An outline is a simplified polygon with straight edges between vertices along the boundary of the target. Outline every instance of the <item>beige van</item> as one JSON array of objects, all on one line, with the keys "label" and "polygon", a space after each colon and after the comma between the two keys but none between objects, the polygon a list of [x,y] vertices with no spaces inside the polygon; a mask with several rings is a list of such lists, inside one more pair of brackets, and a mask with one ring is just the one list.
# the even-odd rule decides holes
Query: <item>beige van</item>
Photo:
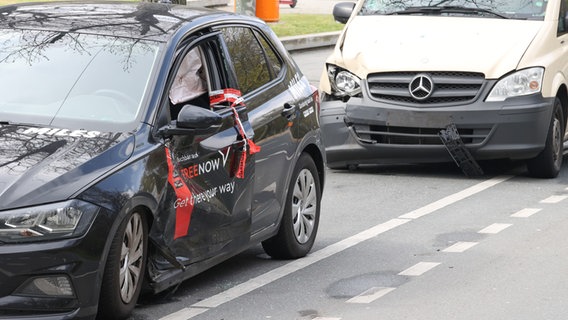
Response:
[{"label": "beige van", "polygon": [[467,174],[478,174],[482,172],[476,161],[495,159],[525,160],[529,174],[534,177],[555,178],[560,171],[566,134],[568,58],[568,0],[361,0],[357,3],[341,2],[334,7],[334,18],[346,25],[325,67],[320,83],[322,95],[321,118],[328,164],[332,168],[344,168],[365,164],[390,163],[456,162]]}]

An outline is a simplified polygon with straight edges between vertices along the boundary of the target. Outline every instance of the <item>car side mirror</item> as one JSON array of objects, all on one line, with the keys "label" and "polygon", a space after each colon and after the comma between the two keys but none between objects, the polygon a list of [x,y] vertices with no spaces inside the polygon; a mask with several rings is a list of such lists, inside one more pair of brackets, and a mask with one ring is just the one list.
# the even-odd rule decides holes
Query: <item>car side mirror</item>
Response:
[{"label": "car side mirror", "polygon": [[215,112],[205,108],[193,105],[185,105],[179,113],[177,120],[159,130],[159,134],[164,136],[181,135],[199,135],[210,134],[218,131],[220,128],[223,121],[223,117]]},{"label": "car side mirror", "polygon": [[178,115],[177,122],[177,127],[181,128],[194,129],[204,129],[208,128],[212,126],[219,126],[222,122],[222,117],[215,112],[205,108],[192,105],[185,105],[182,109]]},{"label": "car side mirror", "polygon": [[355,2],[339,2],[334,6],[333,11],[333,16],[335,20],[336,21],[343,24],[346,24],[350,17],[353,11],[355,6]]}]

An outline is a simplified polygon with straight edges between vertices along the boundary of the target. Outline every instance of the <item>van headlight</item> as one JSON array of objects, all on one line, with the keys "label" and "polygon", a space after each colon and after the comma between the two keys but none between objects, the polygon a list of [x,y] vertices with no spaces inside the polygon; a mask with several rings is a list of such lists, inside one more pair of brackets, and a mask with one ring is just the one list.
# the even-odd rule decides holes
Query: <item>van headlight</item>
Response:
[{"label": "van headlight", "polygon": [[95,205],[77,200],[71,200],[64,202],[44,205],[32,207],[9,210],[0,212],[0,242],[11,243],[42,241],[74,237],[82,235],[86,232],[94,219],[98,209]]},{"label": "van headlight", "polygon": [[335,96],[358,96],[361,92],[361,88],[360,84],[361,80],[355,75],[348,71],[333,65],[327,64],[327,73],[333,92]]},{"label": "van headlight", "polygon": [[490,102],[503,101],[510,97],[522,96],[540,92],[542,88],[543,77],[545,68],[539,67],[532,68],[521,70],[507,76],[497,82],[497,83],[491,91],[486,101]]}]

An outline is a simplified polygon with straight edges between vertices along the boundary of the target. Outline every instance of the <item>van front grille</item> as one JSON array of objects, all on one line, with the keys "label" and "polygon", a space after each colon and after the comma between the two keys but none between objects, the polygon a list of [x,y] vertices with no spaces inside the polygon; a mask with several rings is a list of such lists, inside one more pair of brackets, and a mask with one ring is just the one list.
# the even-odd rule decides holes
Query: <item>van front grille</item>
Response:
[{"label": "van front grille", "polygon": [[[368,90],[372,98],[388,102],[393,102],[410,105],[423,106],[453,105],[469,103],[475,100],[482,88],[485,81],[484,75],[480,73],[464,72],[390,72],[388,73],[378,73],[370,74],[367,78],[367,82]],[[410,93],[410,83],[417,77],[424,76],[432,81],[431,93],[426,99],[417,99]]]}]

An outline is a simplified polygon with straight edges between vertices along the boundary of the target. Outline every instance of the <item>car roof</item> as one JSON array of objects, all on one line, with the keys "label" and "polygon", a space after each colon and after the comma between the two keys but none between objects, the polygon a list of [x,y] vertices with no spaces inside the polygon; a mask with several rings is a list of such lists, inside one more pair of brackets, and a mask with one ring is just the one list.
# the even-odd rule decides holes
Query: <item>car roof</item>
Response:
[{"label": "car roof", "polygon": [[0,6],[0,29],[42,30],[91,34],[151,40],[165,42],[180,28],[198,19],[204,22],[199,18],[218,20],[229,18],[234,19],[239,16],[232,13],[206,8],[148,2],[112,2],[108,1],[94,2],[72,1],[74,2],[48,2],[28,3]]}]

